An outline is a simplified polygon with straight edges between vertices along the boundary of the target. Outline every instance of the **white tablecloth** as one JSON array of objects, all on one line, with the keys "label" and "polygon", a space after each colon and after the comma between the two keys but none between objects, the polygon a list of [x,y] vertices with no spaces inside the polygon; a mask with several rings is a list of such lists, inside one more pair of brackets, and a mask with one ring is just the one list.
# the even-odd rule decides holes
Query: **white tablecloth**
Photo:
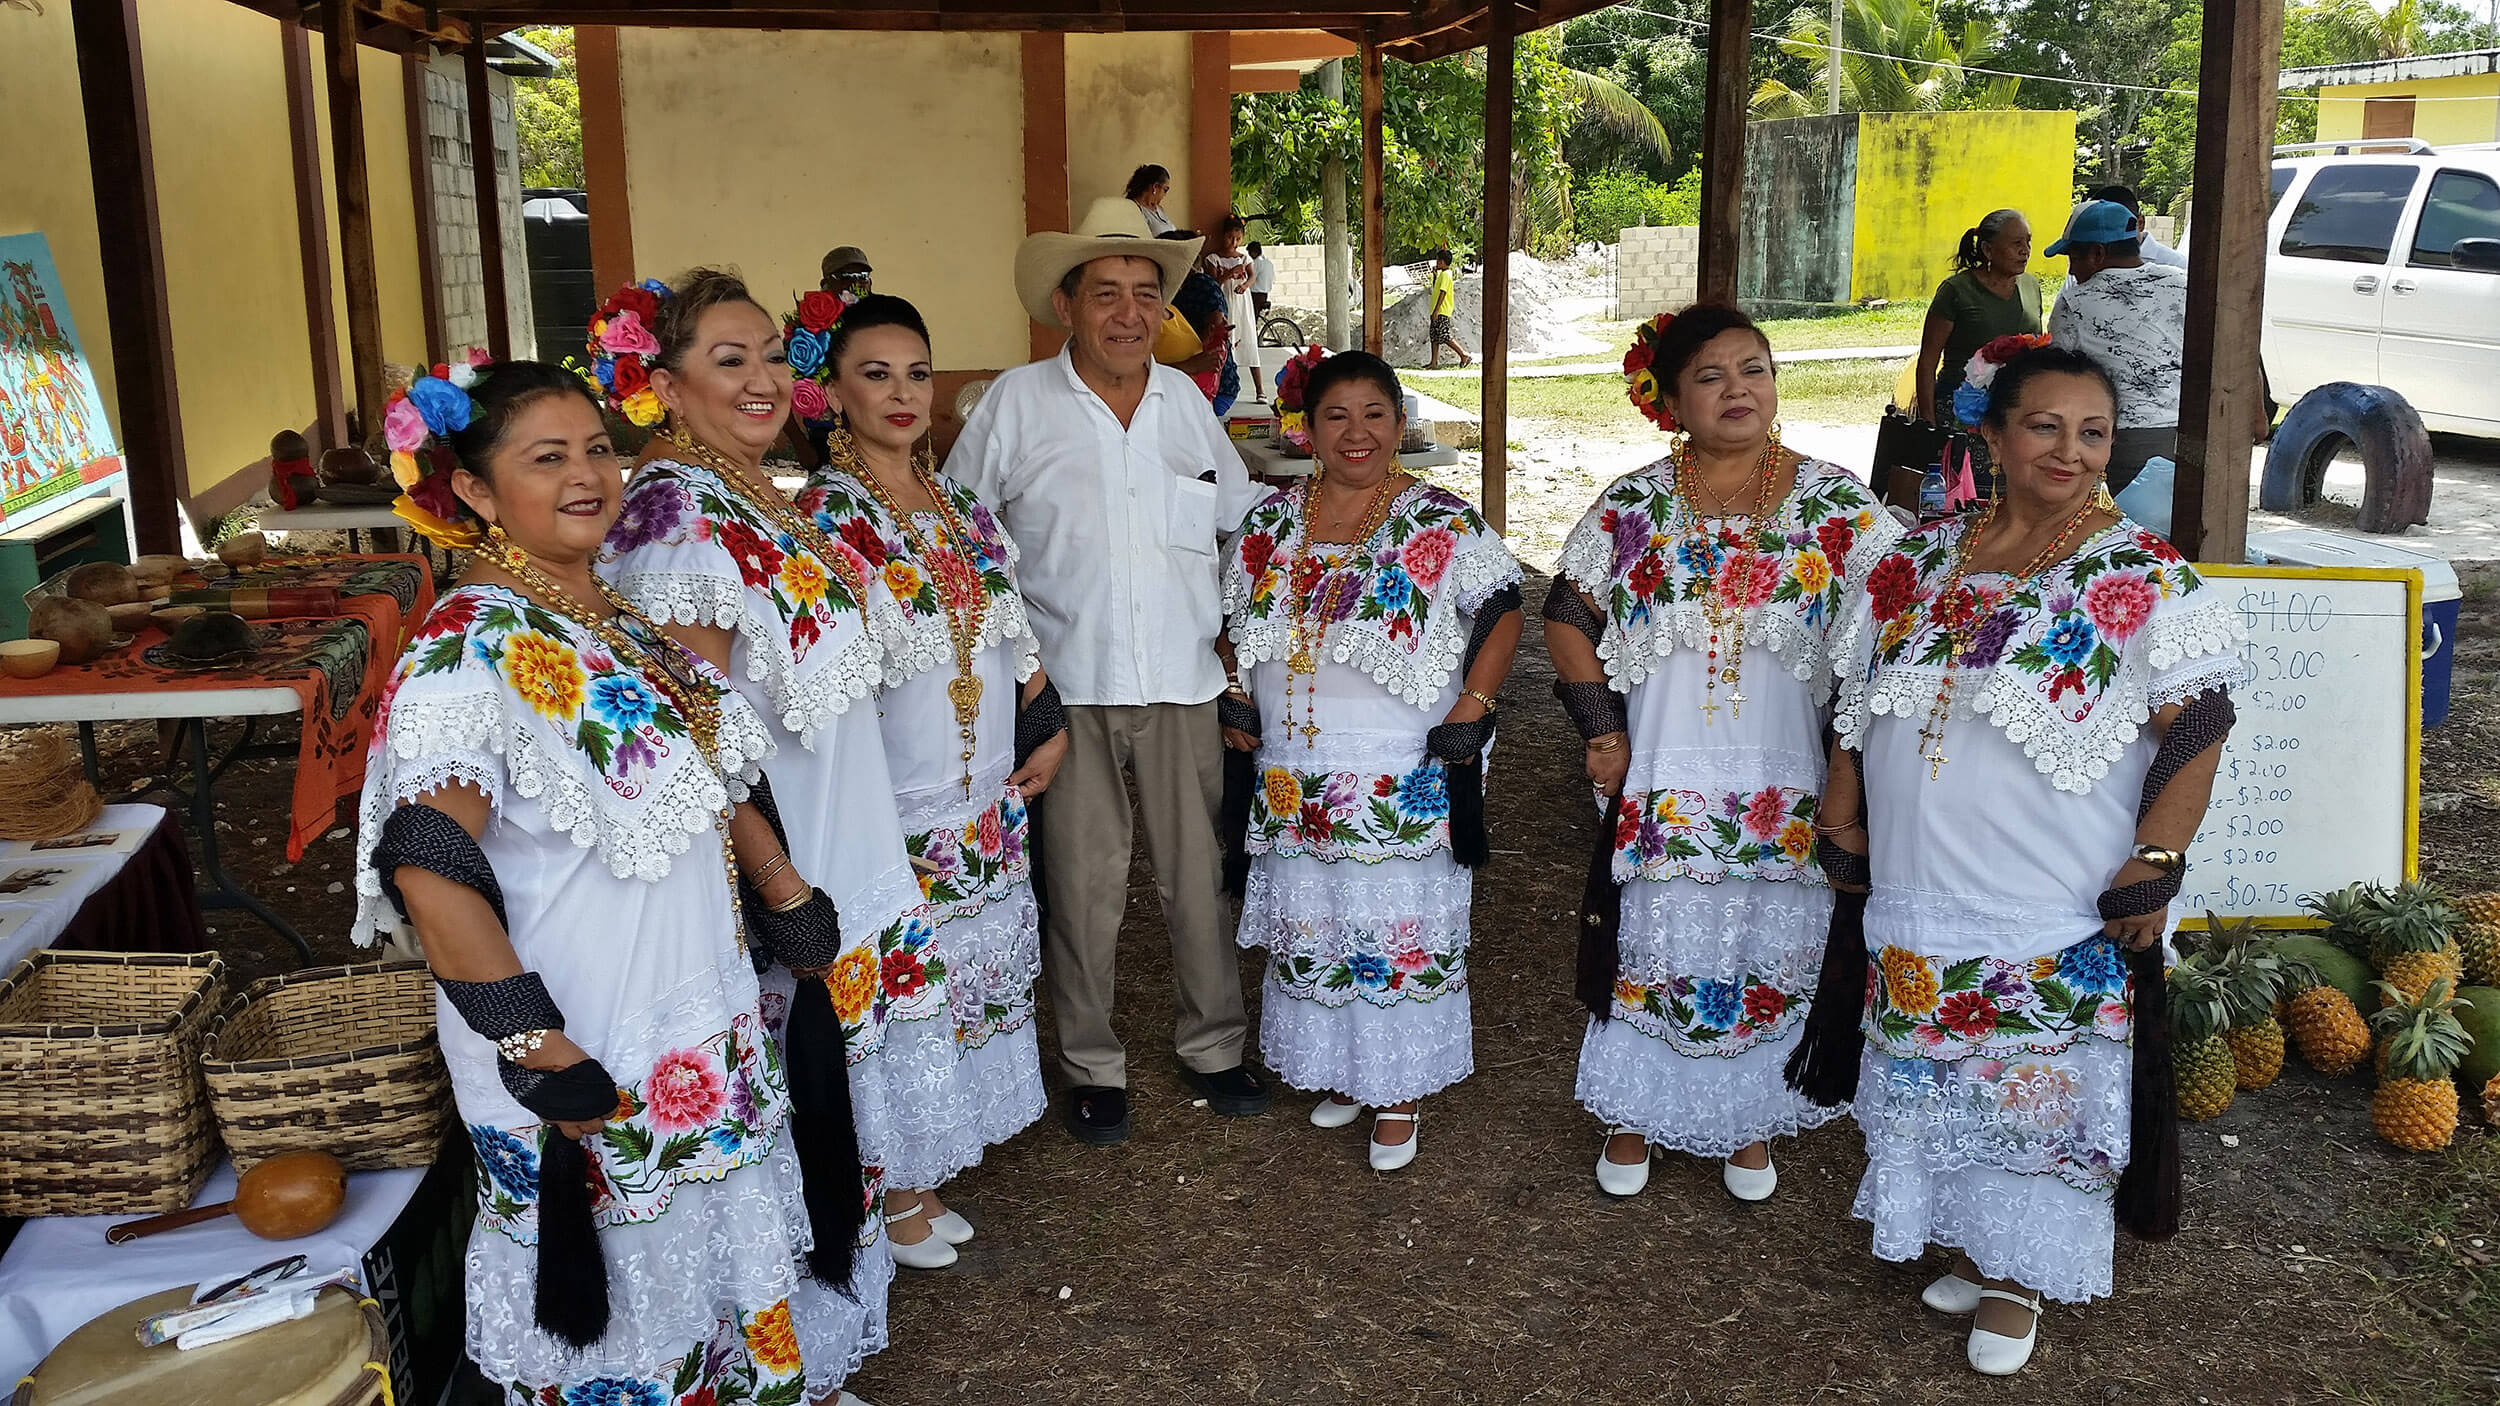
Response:
[{"label": "white tablecloth", "polygon": [[4,976],[20,959],[51,944],[75,917],[85,901],[121,871],[137,848],[167,818],[164,807],[146,804],[106,805],[96,820],[83,833],[119,832],[126,842],[109,849],[35,850],[29,842],[11,842],[0,846],[0,880],[21,869],[64,869],[55,884],[32,896],[0,895],[0,976]]},{"label": "white tablecloth", "polygon": [[[67,1335],[95,1317],[125,1303],[170,1288],[243,1273],[275,1260],[301,1253],[314,1273],[362,1265],[363,1255],[387,1233],[423,1179],[425,1167],[351,1174],[344,1213],[324,1231],[292,1241],[261,1240],[230,1216],[111,1247],[104,1240],[105,1230],[136,1215],[30,1218],[0,1262],[0,1382],[14,1382],[28,1373]],[[198,1205],[231,1199],[237,1180],[230,1164],[218,1168],[194,1200]]]}]

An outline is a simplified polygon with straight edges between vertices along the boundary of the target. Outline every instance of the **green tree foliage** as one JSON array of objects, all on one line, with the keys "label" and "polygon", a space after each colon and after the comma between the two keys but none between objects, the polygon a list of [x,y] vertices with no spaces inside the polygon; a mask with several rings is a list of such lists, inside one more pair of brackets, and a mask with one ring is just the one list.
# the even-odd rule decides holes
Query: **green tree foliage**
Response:
[{"label": "green tree foliage", "polygon": [[574,33],[571,27],[535,27],[521,30],[521,37],[556,58],[560,70],[555,78],[516,80],[514,84],[516,128],[523,184],[534,187],[581,188],[584,182],[579,96],[574,53]]},{"label": "green tree foliage", "polygon": [[[1842,111],[1915,112],[2017,106],[2019,80],[1971,72],[1973,68],[1998,66],[2001,34],[1993,20],[1969,17],[1957,25],[1941,17],[1927,0],[1843,0],[1839,63]],[[1774,118],[1822,114],[1829,107],[1828,52],[1830,29],[1827,8],[1807,2],[1796,10],[1781,48],[1812,66],[1813,76],[1802,90],[1779,78],[1765,79],[1751,101],[1756,117]]]},{"label": "green tree foliage", "polygon": [[1614,243],[1623,229],[1633,227],[1690,226],[1698,224],[1701,170],[1694,164],[1672,185],[1656,182],[1636,172],[1607,172],[1580,180],[1575,172],[1574,217],[1576,239]]},{"label": "green tree foliage", "polygon": [[[2041,76],[2044,81],[2026,81],[2022,106],[2077,112],[2081,183],[2128,182],[2139,173],[2128,152],[2144,139],[2141,129],[2147,114],[2165,95],[2152,90],[2174,84],[2164,70],[2180,17],[2202,15],[2196,0],[2001,0],[1997,5],[2006,36],[1993,66]],[[2184,86],[2196,86],[2192,70]]]}]

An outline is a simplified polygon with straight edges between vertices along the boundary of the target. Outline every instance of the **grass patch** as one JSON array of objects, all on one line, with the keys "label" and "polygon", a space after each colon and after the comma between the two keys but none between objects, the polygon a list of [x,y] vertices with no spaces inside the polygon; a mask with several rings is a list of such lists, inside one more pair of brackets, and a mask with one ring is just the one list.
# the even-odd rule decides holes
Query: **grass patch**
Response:
[{"label": "grass patch", "polygon": [[[1509,412],[1514,421],[1544,420],[1577,434],[1633,438],[1654,432],[1630,403],[1621,377],[1613,375],[1515,378],[1510,382]],[[1781,417],[1792,421],[1836,424],[1873,423],[1889,399],[1895,375],[1894,368],[1879,362],[1828,362],[1791,365],[1780,372]],[[1473,379],[1431,382],[1431,393],[1437,398],[1470,411],[1481,412],[1481,385]]]},{"label": "grass patch", "polygon": [[1928,305],[1922,300],[1896,302],[1882,308],[1863,309],[1833,316],[1771,320],[1762,324],[1776,352],[1846,347],[1915,345],[1920,341]]}]

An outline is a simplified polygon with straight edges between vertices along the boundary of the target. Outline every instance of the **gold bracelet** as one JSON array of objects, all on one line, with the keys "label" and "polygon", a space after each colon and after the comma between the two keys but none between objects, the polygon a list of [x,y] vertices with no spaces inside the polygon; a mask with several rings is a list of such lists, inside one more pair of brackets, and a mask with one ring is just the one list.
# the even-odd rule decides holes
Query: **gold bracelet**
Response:
[{"label": "gold bracelet", "polygon": [[783,851],[778,853],[757,873],[749,877],[748,882],[760,894],[765,884],[789,863],[787,853]]},{"label": "gold bracelet", "polygon": [[1600,753],[1611,753],[1623,749],[1627,744],[1628,739],[1624,733],[1617,731],[1587,741],[1587,750]]},{"label": "gold bracelet", "polygon": [[1814,829],[1817,834],[1835,836],[1864,828],[1861,821],[1854,818],[1836,825],[1826,825],[1819,822],[1815,823]]},{"label": "gold bracelet", "polygon": [[771,907],[769,911],[777,915],[790,913],[809,902],[815,894],[812,886],[803,889],[797,896],[781,904]]},{"label": "gold bracelet", "polygon": [[1494,698],[1471,687],[1462,687],[1462,696],[1477,700],[1487,712],[1493,712],[1498,708]]}]

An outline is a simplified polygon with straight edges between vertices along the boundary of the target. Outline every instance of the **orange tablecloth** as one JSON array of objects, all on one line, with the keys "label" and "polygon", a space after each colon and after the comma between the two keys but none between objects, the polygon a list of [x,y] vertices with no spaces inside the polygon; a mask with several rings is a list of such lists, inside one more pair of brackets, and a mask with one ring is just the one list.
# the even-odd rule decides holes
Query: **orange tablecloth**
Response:
[{"label": "orange tablecloth", "polygon": [[163,654],[164,632],[149,626],[127,647],[84,665],[63,666],[36,680],[0,679],[0,696],[172,693],[278,686],[293,690],[302,698],[302,727],[289,815],[288,858],[293,861],[334,822],[337,802],[361,790],[368,736],[382,688],[411,628],[430,611],[434,595],[431,570],[421,557],[402,555],[332,556],[274,559],[260,567],[208,581],[214,587],[332,587],[340,593],[340,616],[329,619],[280,618],[254,622],[264,638],[252,655],[230,666],[204,669],[170,664]]}]

